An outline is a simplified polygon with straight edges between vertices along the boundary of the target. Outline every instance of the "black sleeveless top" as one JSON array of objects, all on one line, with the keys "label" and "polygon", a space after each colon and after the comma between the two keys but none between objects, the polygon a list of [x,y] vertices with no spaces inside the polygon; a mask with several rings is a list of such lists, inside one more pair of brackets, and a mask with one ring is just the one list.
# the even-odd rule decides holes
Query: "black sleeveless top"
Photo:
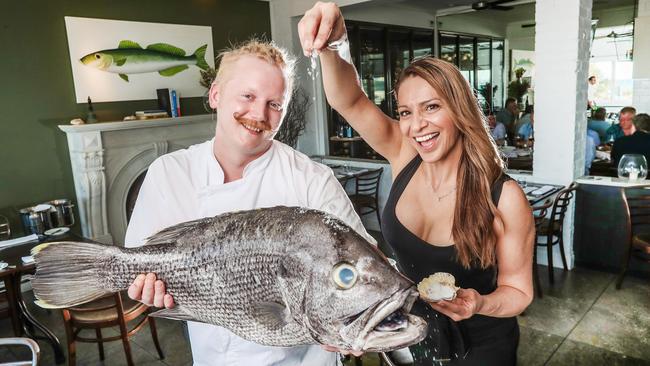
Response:
[{"label": "black sleeveless top", "polygon": [[[422,162],[418,154],[398,175],[394,181],[382,215],[382,233],[398,264],[400,271],[416,283],[436,272],[447,272],[453,274],[456,279],[456,285],[462,288],[472,288],[482,295],[489,294],[496,289],[497,268],[493,267],[485,269],[473,266],[468,269],[464,268],[456,258],[456,245],[443,247],[431,245],[407,229],[398,219],[395,212],[396,205],[404,190]],[[489,347],[494,342],[503,342],[505,337],[518,342],[518,326],[516,317],[506,318],[497,318],[477,314],[468,319],[457,322],[434,310],[427,304],[419,300],[414,307],[413,312],[425,318],[429,324],[429,336],[415,348],[411,348],[418,364],[418,354],[428,360],[463,359],[471,349]],[[503,183],[511,178],[504,173],[492,186],[492,197],[494,204],[498,205]]]}]

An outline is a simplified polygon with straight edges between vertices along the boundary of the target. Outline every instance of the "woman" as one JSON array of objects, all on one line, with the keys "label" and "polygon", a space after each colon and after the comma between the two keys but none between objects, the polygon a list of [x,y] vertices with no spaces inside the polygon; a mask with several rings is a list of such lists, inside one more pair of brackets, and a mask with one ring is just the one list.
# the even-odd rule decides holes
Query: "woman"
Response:
[{"label": "woman", "polygon": [[378,153],[386,157],[391,165],[394,182],[383,214],[382,229],[385,239],[394,249],[402,271],[416,283],[433,272],[451,272],[460,288],[455,300],[427,304],[420,309],[430,324],[430,334],[415,353],[417,364],[428,364],[451,357],[453,365],[500,365],[515,364],[519,332],[516,318],[532,301],[532,257],[534,230],[532,214],[525,196],[517,184],[503,173],[503,165],[471,89],[457,69],[451,64],[432,58],[417,59],[403,71],[395,86],[399,121],[392,120],[369,100],[358,85],[356,72],[353,66],[327,47],[345,36],[344,22],[337,5],[318,3],[300,20],[299,33],[304,53],[320,52],[323,80],[328,101]]}]

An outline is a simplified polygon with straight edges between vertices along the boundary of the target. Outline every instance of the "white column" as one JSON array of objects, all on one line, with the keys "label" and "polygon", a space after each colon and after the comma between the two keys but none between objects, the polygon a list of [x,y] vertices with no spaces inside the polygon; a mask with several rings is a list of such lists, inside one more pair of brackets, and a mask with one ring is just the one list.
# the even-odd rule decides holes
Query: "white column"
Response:
[{"label": "white column", "polygon": [[[567,0],[561,1],[541,0],[536,2],[536,25],[535,46],[536,68],[535,93],[535,147],[533,177],[539,181],[567,185],[583,174],[585,152],[587,87],[590,47],[591,0]],[[573,264],[572,244],[574,215],[572,207],[567,213],[564,229],[564,242],[570,268]],[[554,258],[554,266],[562,265],[558,252]],[[540,263],[545,259],[546,253],[539,252]]]},{"label": "white column", "polygon": [[638,7],[638,15],[634,23],[634,43],[633,66],[633,77],[634,81],[633,90],[633,105],[640,113],[650,113],[650,17],[650,0],[639,0]]}]

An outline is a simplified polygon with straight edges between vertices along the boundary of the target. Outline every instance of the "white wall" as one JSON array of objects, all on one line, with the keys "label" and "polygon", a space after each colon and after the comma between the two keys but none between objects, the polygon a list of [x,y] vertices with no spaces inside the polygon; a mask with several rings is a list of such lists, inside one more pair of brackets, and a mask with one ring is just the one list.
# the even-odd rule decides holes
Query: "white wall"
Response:
[{"label": "white wall", "polygon": [[479,21],[476,21],[475,17],[467,14],[459,14],[457,15],[444,16],[438,18],[439,30],[480,35],[485,35],[500,38],[504,38],[506,35],[505,27],[503,23],[497,20],[486,18]]},{"label": "white wall", "polygon": [[638,16],[635,20],[633,75],[634,81],[633,98],[633,104],[639,112],[650,113],[650,0],[639,0]]},{"label": "white wall", "polygon": [[342,12],[346,20],[352,20],[376,23],[398,25],[410,27],[426,28],[433,29],[434,14],[433,11],[428,12],[396,4],[378,3],[366,3],[343,7]]}]

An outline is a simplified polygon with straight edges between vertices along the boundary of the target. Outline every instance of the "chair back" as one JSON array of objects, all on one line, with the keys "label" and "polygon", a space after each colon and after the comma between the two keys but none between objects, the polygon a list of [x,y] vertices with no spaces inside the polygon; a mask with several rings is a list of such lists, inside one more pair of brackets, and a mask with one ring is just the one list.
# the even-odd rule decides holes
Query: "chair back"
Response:
[{"label": "chair back", "polygon": [[358,176],[356,180],[356,186],[355,193],[359,195],[378,196],[379,185],[380,179],[383,172],[383,168],[379,168],[377,169],[369,170],[369,171]]},{"label": "chair back", "polygon": [[533,206],[532,208],[536,231],[539,231],[542,224],[548,213],[548,210],[555,202],[549,199],[539,206]]},{"label": "chair back", "polygon": [[571,201],[575,195],[575,192],[578,186],[577,182],[572,182],[569,186],[561,190],[557,195],[553,204],[553,207],[551,212],[549,230],[553,231],[553,228],[558,228],[558,231],[561,231],[564,220],[565,215],[569,205]]},{"label": "chair back", "polygon": [[626,223],[627,237],[630,239],[638,227],[643,227],[650,228],[650,186],[646,186],[644,187],[637,187],[625,189],[621,189],[621,193],[626,213]]},{"label": "chair back", "polygon": [[13,366],[34,366],[38,365],[40,356],[40,348],[38,344],[33,340],[29,338],[15,337],[10,338],[0,338],[0,346],[25,346],[29,348],[31,352],[31,359],[26,361],[14,362],[7,364]]}]

